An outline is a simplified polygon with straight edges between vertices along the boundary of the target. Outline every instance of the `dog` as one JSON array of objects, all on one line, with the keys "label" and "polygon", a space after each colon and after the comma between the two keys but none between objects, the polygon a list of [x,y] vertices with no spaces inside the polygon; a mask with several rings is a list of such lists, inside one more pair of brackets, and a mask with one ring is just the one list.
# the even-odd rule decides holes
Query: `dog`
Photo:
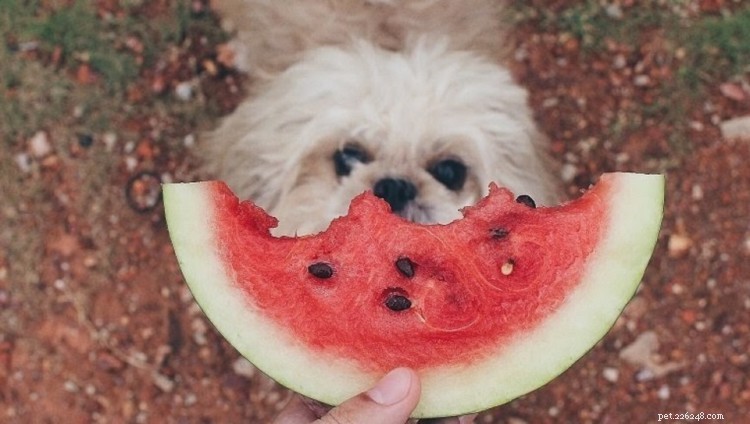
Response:
[{"label": "dog", "polygon": [[446,223],[461,217],[460,209],[486,196],[490,182],[530,196],[540,205],[553,205],[560,199],[555,163],[548,153],[548,142],[537,128],[527,101],[527,91],[515,82],[504,64],[509,55],[509,26],[502,2],[489,0],[213,0],[213,6],[236,37],[231,43],[236,67],[250,75],[251,86],[247,99],[202,139],[199,156],[207,173],[226,182],[242,198],[250,199],[280,220],[275,235],[304,235],[324,230],[335,217],[345,214],[353,197],[368,189],[389,203],[393,212],[417,223]]}]

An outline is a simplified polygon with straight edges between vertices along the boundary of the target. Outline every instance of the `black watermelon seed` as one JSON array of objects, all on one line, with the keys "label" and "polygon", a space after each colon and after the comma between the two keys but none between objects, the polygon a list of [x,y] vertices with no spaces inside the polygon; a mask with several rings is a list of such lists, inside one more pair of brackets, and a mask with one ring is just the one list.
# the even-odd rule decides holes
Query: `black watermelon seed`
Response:
[{"label": "black watermelon seed", "polygon": [[523,204],[529,207],[534,208],[536,207],[535,201],[528,195],[523,194],[525,195],[521,195],[516,198],[516,202]]},{"label": "black watermelon seed", "polygon": [[409,258],[405,257],[400,257],[395,263],[396,266],[400,273],[409,278],[414,277],[414,264]]},{"label": "black watermelon seed", "polygon": [[393,294],[386,299],[385,304],[388,308],[396,312],[405,310],[411,308],[411,301],[403,295],[397,294]]},{"label": "black watermelon seed", "polygon": [[501,228],[492,228],[490,229],[490,233],[491,237],[497,239],[501,239],[507,237],[509,233],[509,230],[505,228],[499,227]]},{"label": "black watermelon seed", "polygon": [[333,273],[333,268],[329,264],[322,262],[317,262],[319,263],[314,263],[308,266],[308,272],[314,276],[318,278],[325,279],[332,277]]}]

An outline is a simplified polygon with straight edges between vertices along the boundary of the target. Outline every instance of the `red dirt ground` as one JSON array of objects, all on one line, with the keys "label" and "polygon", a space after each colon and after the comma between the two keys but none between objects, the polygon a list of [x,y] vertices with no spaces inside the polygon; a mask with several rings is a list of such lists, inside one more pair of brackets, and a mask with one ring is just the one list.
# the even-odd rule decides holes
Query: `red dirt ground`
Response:
[{"label": "red dirt ground", "polygon": [[[680,106],[686,111],[678,127],[664,112],[650,113],[643,111],[657,100],[662,86],[674,76],[675,64],[658,60],[670,48],[654,33],[639,46],[612,45],[593,56],[584,53],[574,38],[522,24],[512,70],[529,90],[539,124],[551,138],[555,155],[564,163],[563,174],[571,195],[588,186],[602,172],[617,170],[666,173],[668,185],[665,218],[657,249],[639,292],[610,334],[575,366],[548,385],[520,399],[482,414],[476,422],[517,424],[563,422],[599,423],[654,422],[660,413],[723,414],[724,422],[737,423],[750,418],[750,167],[750,140],[722,140],[717,123],[750,114],[750,92],[709,87],[706,95]],[[0,257],[0,421],[15,423],[100,422],[127,423],[268,422],[290,395],[249,365],[217,334],[194,303],[182,279],[167,236],[162,207],[147,196],[157,180],[130,180],[139,171],[152,171],[163,179],[185,180],[193,178],[194,159],[180,151],[173,151],[148,136],[128,148],[108,149],[105,136],[97,134],[91,146],[76,140],[58,140],[51,152],[30,151],[35,167],[17,175],[18,193],[4,193],[0,213],[3,244]],[[201,90],[229,110],[237,103],[236,86],[243,80],[232,74],[202,76]],[[146,135],[161,127],[180,135],[179,124],[154,118],[125,124]],[[106,155],[115,166],[105,170],[97,169],[99,157]],[[143,85],[153,84],[152,76],[144,75]]]}]

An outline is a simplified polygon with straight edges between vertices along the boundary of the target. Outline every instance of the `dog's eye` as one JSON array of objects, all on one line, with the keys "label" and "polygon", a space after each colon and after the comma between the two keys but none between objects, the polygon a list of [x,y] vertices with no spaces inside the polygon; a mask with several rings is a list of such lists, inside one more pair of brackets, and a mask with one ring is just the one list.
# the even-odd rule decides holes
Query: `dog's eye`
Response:
[{"label": "dog's eye", "polygon": [[448,189],[456,191],[462,188],[466,179],[467,168],[464,164],[457,160],[453,159],[446,159],[436,163],[429,167],[428,172],[437,180],[447,187]]},{"label": "dog's eye", "polygon": [[366,151],[360,147],[356,145],[349,144],[336,151],[333,156],[335,171],[338,176],[344,176],[349,175],[354,165],[358,163],[367,163],[372,160]]}]

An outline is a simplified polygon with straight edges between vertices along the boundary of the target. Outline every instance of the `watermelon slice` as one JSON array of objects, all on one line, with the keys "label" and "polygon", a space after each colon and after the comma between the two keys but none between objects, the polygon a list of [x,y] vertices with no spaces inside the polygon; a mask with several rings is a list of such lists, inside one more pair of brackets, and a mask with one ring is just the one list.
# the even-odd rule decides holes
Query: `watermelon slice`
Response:
[{"label": "watermelon slice", "polygon": [[303,237],[273,237],[269,231],[277,221],[251,202],[240,202],[221,181],[164,185],[164,199],[170,236],[187,283],[209,319],[238,351],[275,380],[295,391],[328,404],[337,404],[367,388],[391,368],[408,365],[421,375],[423,392],[414,417],[452,416],[483,410],[506,402],[541,386],[568,368],[604,336],[636,290],[655,245],[662,218],[664,179],[659,175],[616,173],[603,175],[597,184],[576,200],[554,207],[535,207],[527,196],[518,196],[492,185],[488,196],[462,212],[464,217],[446,225],[422,225],[408,222],[390,212],[387,203],[366,192],[353,200],[347,215],[333,221],[325,232]]}]

